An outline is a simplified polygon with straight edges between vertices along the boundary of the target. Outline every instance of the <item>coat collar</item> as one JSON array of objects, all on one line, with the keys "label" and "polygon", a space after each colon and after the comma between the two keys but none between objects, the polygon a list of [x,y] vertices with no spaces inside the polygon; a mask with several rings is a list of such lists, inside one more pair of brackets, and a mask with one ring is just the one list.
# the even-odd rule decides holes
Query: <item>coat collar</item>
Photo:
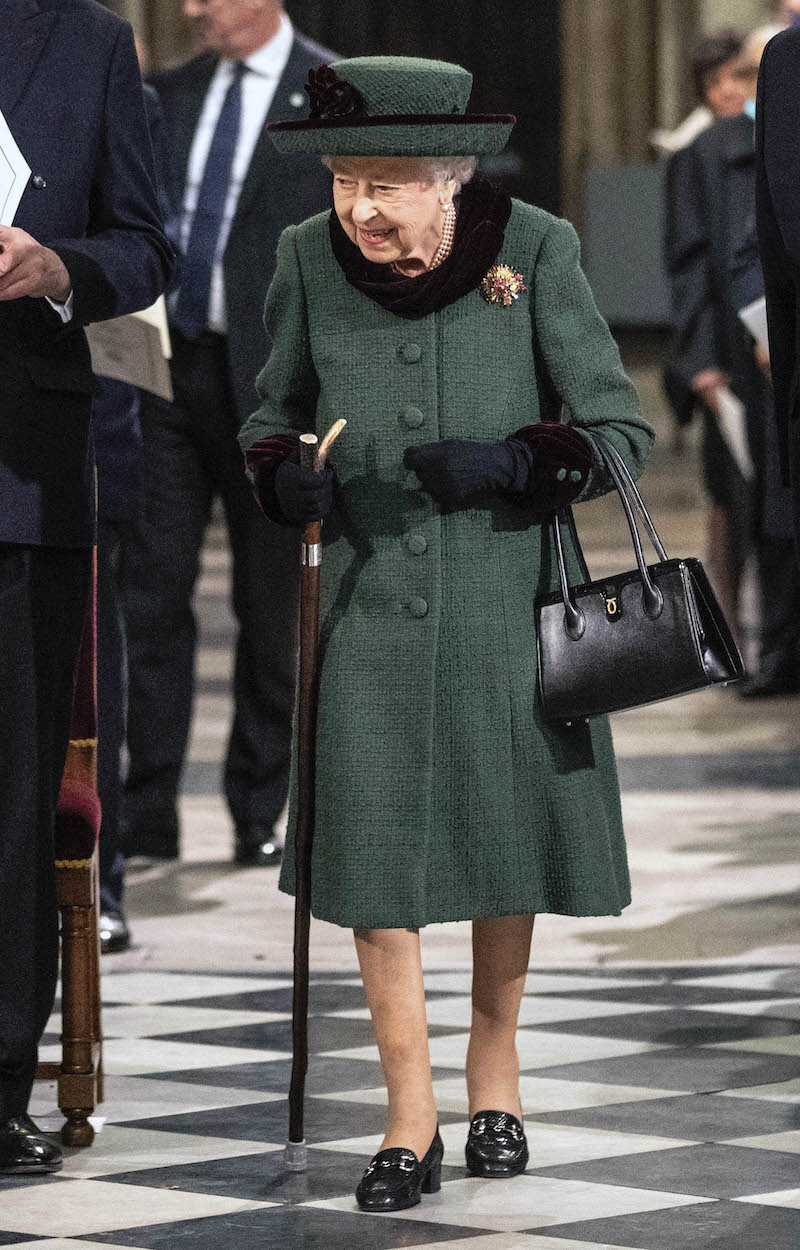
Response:
[{"label": "coat collar", "polygon": [[726,162],[731,165],[755,161],[755,130],[754,123],[748,115],[743,113],[730,118],[723,119],[718,125],[723,125],[723,148]]},{"label": "coat collar", "polygon": [[44,11],[35,0],[16,0],[13,5],[4,0],[0,0],[0,94],[0,109],[8,121],[33,74],[58,17],[58,11]]}]

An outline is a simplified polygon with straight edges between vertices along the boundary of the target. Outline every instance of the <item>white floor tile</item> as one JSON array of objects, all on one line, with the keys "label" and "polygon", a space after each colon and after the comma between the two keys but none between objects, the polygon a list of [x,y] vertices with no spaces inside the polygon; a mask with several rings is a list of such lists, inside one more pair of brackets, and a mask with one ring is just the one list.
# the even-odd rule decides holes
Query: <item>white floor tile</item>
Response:
[{"label": "white floor tile", "polygon": [[53,1239],[48,1238],[43,1240],[20,1242],[4,1246],[2,1250],[31,1250],[35,1244],[36,1250],[89,1250],[93,1247],[104,1250],[137,1250],[137,1247],[121,1246],[105,1242],[101,1243],[90,1241],[59,1238]]},{"label": "white floor tile", "polygon": [[791,1208],[800,1210],[800,1187],[772,1193],[757,1195],[750,1195],[736,1199],[736,1201],[745,1202],[756,1204]]},{"label": "white floor tile", "polygon": [[[120,1076],[110,1075],[105,1078],[105,1102],[98,1107],[98,1114],[108,1123],[156,1118],[169,1114],[174,1115],[256,1103],[278,1101],[286,1095],[278,1093],[149,1079],[144,1076]],[[32,1117],[54,1114],[60,1116],[56,1109],[55,1086],[51,1083],[37,1083],[34,1087],[34,1097],[31,1103]]]},{"label": "white floor tile", "polygon": [[800,993],[800,971],[791,966],[763,971],[741,971],[722,973],[716,975],[681,979],[675,984],[705,987],[738,989],[755,991],[773,989],[777,992]]},{"label": "white floor tile", "polygon": [[[665,1048],[657,1044],[599,1037],[560,1034],[531,1029],[521,1029],[517,1036],[517,1050],[522,1071],[589,1060],[598,1060],[638,1054]],[[433,1038],[430,1042],[431,1061],[434,1065],[464,1067],[469,1033]]]},{"label": "white floor tile", "polygon": [[[526,1128],[531,1157],[530,1168],[555,1167],[560,1165],[646,1152],[670,1149],[696,1144],[687,1140],[537,1123],[527,1123]],[[448,1166],[464,1167],[464,1149],[468,1126],[466,1116],[464,1122],[439,1126],[445,1149],[444,1162]],[[315,1142],[315,1148],[370,1157],[377,1151],[382,1139],[380,1133],[368,1136],[328,1142]]]},{"label": "white floor tile", "polygon": [[[691,1091],[650,1089],[599,1083],[570,1081],[528,1076],[520,1078],[520,1090],[525,1114],[531,1116],[560,1111],[630,1102],[651,1100],[684,1095]],[[467,1115],[468,1108],[465,1079],[460,1077],[435,1081],[433,1086],[439,1110]],[[385,1105],[387,1092],[382,1088],[313,1095],[336,1101]]]},{"label": "white floor tile", "polygon": [[[416,1247],[416,1250],[472,1250],[631,1250],[630,1247],[623,1248],[610,1245],[563,1239],[528,1233],[518,1232],[512,1233],[491,1234],[452,1241],[439,1241]],[[80,1243],[83,1248],[87,1243]]]},{"label": "white floor tile", "polygon": [[720,1003],[704,1005],[692,1005],[687,1008],[698,1012],[721,1012],[725,1014],[759,1016],[767,1016],[779,1018],[800,1020],[800,998],[781,998],[779,999]]},{"label": "white floor tile", "polygon": [[[154,1005],[135,1005],[105,1006],[102,1017],[104,1038],[146,1038],[177,1033],[190,1033],[242,1025],[274,1023],[291,1019],[291,1013],[229,1010],[158,1004]],[[48,1023],[47,1031],[61,1033],[61,1017],[56,1013]]]},{"label": "white floor tile", "polygon": [[131,1003],[150,1004],[219,996],[224,994],[284,988],[291,983],[285,978],[253,978],[249,977],[202,975],[162,972],[117,972],[102,977],[102,1001],[109,1003]]},{"label": "white floor tile", "polygon": [[788,1034],[781,1036],[772,1036],[717,1043],[712,1043],[705,1045],[700,1049],[732,1049],[769,1054],[796,1056],[800,1056],[800,1034]]},{"label": "white floor tile", "polygon": [[[596,991],[604,988],[611,989],[648,986],[658,982],[656,977],[602,977],[574,974],[549,974],[533,971],[526,976],[524,995],[572,992],[584,990]],[[451,972],[426,972],[424,980],[427,992],[448,992],[468,995],[471,991],[472,975],[470,970]],[[361,984],[357,977],[352,983]]]},{"label": "white floor tile", "polygon": [[721,1096],[741,1098],[749,1098],[796,1103],[800,1101],[800,1077],[790,1081],[722,1091]]},{"label": "white floor tile", "polygon": [[788,1131],[786,1132],[760,1135],[748,1138],[736,1138],[720,1144],[740,1147],[763,1149],[800,1154],[800,1131]]},{"label": "white floor tile", "polygon": [[[650,1013],[667,1010],[662,1004],[612,1003],[597,1000],[527,997],[522,1000],[519,1019],[520,1026],[530,1026],[561,1021]],[[468,1028],[471,1020],[471,999],[467,996],[454,996],[446,999],[436,999],[427,1003],[427,1017],[430,1024]],[[338,1018],[369,1019],[369,1009],[364,1007],[330,1013]]]},{"label": "white floor tile", "polygon": [[80,1237],[95,1233],[147,1226],[151,1224],[202,1218],[272,1206],[277,1204],[191,1193],[161,1188],[156,1189],[94,1180],[64,1181],[64,1194],[60,1201],[55,1201],[55,1185],[28,1186],[3,1192],[2,1226],[5,1230],[39,1236]]},{"label": "white floor tile", "polygon": [[97,1135],[91,1149],[65,1150],[64,1165],[60,1176],[89,1179],[127,1172],[198,1163],[214,1159],[269,1153],[283,1148],[278,1144],[205,1136],[194,1136],[187,1133],[165,1132],[106,1124]]},{"label": "white floor tile", "polygon": [[[410,1211],[395,1213],[392,1218],[463,1226],[502,1232],[537,1229],[584,1220],[597,1219],[694,1204],[708,1200],[700,1197],[526,1175],[505,1181],[469,1179],[444,1183],[439,1194],[432,1196]],[[350,1211],[358,1209],[353,1198],[349,1197],[307,1204],[317,1207]]]},{"label": "white floor tile", "polygon": [[[104,1063],[106,1072],[112,1075],[130,1075],[187,1070],[194,1070],[259,1062],[275,1061],[290,1058],[290,1052],[195,1044],[188,1042],[163,1041],[155,1039],[110,1038],[104,1046]],[[61,1045],[40,1047],[40,1061],[59,1061]]]}]

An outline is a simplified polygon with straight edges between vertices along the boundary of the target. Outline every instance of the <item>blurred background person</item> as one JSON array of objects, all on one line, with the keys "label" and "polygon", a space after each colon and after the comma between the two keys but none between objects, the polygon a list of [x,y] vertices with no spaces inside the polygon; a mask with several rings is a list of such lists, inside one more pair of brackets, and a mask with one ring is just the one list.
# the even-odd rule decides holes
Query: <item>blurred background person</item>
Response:
[{"label": "blurred background person", "polygon": [[[696,106],[686,119],[672,131],[655,131],[652,137],[653,145],[664,154],[671,155],[682,151],[719,118],[740,115],[744,108],[746,93],[740,75],[740,69],[743,40],[739,32],[729,28],[717,31],[703,38],[694,50],[691,65]],[[691,423],[699,401],[676,356],[678,349],[674,348],[666,357],[663,373],[663,388],[675,422],[674,450],[679,454],[683,449],[682,431]],[[667,205],[682,203],[686,193],[681,186],[683,163],[674,160],[668,169]],[[681,226],[681,212],[668,209],[667,222],[667,251],[680,249],[680,245],[674,236]]]},{"label": "blurred background person", "polygon": [[[758,29],[746,41],[735,74],[742,87],[742,110],[736,115],[719,118],[688,147],[671,158],[667,172],[665,258],[672,285],[676,363],[704,410],[703,477],[711,502],[709,518],[709,568],[723,606],[734,627],[741,629],[740,600],[743,575],[748,555],[760,555],[760,493],[765,461],[764,416],[769,400],[768,383],[754,358],[752,340],[739,319],[730,291],[731,267],[753,211],[755,179],[753,108],[747,103],[754,98],[759,63],[765,44],[780,28],[772,26]],[[776,600],[776,581],[783,583],[783,573],[768,557],[757,563],[763,636],[773,637],[771,614]],[[737,456],[723,430],[731,394],[745,407],[745,455]]]},{"label": "blurred background person", "polygon": [[[101,950],[105,953],[121,952],[130,946],[130,933],[124,911],[124,861],[121,842],[122,789],[121,758],[125,735],[126,709],[126,645],[121,586],[128,548],[141,511],[141,457],[140,394],[137,388],[115,379],[98,376],[92,409],[92,429],[98,469],[97,609],[98,788],[102,811],[99,857],[101,904],[100,927]],[[154,155],[159,203],[168,239],[177,246],[177,224],[171,157],[163,111],[155,88],[143,83],[146,114]],[[147,53],[143,43],[135,40],[141,69],[146,72]]]},{"label": "blurred background person", "polygon": [[125,611],[129,646],[128,769],[125,794],[125,853],[175,859],[179,849],[177,798],[192,709],[196,629],[191,600],[213,499],[222,499],[233,558],[233,608],[239,626],[234,671],[234,716],[225,768],[225,791],[236,831],[235,862],[247,865],[278,863],[281,851],[274,829],[287,797],[294,676],[293,635],[298,552],[296,536],[265,519],[255,507],[237,443],[238,428],[257,404],[254,381],[264,359],[263,308],[281,230],[329,205],[329,179],[317,160],[308,159],[292,166],[291,180],[263,128],[267,118],[300,115],[308,71],[336,56],[295,32],[278,0],[184,0],[184,14],[196,22],[203,54],[152,79],[165,111],[179,169],[181,268],[169,303],[174,403],[146,395],[141,408],[143,507],[125,574]]},{"label": "blurred background person", "polygon": [[798,199],[800,179],[797,139],[800,129],[800,32],[791,29],[772,42],[764,58],[758,87],[757,140],[757,221],[769,330],[769,351],[782,478],[790,484],[796,552],[800,561],[800,422],[797,418],[798,338],[798,310],[800,303],[797,274],[800,257],[800,231],[798,227]]}]

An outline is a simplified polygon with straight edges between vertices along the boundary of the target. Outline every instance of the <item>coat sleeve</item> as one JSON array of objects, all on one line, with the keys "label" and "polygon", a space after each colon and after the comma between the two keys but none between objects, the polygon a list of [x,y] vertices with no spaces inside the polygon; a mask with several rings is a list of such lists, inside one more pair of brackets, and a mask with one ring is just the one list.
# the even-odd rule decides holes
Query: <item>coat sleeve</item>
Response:
[{"label": "coat sleeve", "polygon": [[68,269],[74,294],[74,314],[69,330],[149,307],[165,289],[173,265],[173,251],[165,235],[158,202],[152,148],[146,119],[141,80],[131,30],[122,26],[111,56],[91,187],[88,226],[86,237],[56,241],[51,245]]},{"label": "coat sleeve", "polygon": [[664,259],[670,282],[673,327],[675,336],[674,361],[686,385],[690,387],[695,376],[707,369],[720,367],[716,333],[717,316],[713,280],[709,213],[703,192],[704,185],[697,144],[693,143],[669,159],[665,178]]},{"label": "coat sleeve", "polygon": [[282,233],[278,246],[276,272],[267,294],[264,321],[270,346],[267,362],[256,381],[256,389],[262,404],[245,423],[239,435],[240,444],[245,451],[259,441],[277,435],[298,434],[314,430],[319,383],[312,361],[305,294],[296,245],[296,226],[289,226]]},{"label": "coat sleeve", "polygon": [[[615,342],[596,305],[587,280],[581,268],[578,238],[570,223],[556,219],[549,228],[540,248],[534,273],[534,327],[539,351],[555,390],[569,410],[569,420],[590,437],[595,428],[612,442],[635,477],[642,472],[654,440],[654,432],[641,415],[637,392],[624,371]],[[611,490],[611,482],[597,460],[577,501],[588,499]]]}]

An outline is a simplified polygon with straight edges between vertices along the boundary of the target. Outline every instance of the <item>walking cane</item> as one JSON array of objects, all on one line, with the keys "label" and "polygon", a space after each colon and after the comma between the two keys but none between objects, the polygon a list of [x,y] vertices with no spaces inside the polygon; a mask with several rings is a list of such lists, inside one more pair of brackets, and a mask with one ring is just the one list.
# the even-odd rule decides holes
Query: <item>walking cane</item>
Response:
[{"label": "walking cane", "polygon": [[[304,1134],[304,1096],[308,1057],[308,1017],[311,866],[315,808],[315,748],[318,684],[319,605],[321,554],[321,521],[315,521],[305,527],[301,548],[300,643],[297,752],[297,800],[294,842],[296,883],[294,927],[293,1042],[293,1057],[289,1099],[289,1136],[285,1152],[285,1164],[289,1171],[305,1171],[307,1167],[307,1150]],[[316,434],[300,435],[300,465],[321,473],[330,447],[346,425],[346,420],[339,420],[330,429],[319,446]]]}]

